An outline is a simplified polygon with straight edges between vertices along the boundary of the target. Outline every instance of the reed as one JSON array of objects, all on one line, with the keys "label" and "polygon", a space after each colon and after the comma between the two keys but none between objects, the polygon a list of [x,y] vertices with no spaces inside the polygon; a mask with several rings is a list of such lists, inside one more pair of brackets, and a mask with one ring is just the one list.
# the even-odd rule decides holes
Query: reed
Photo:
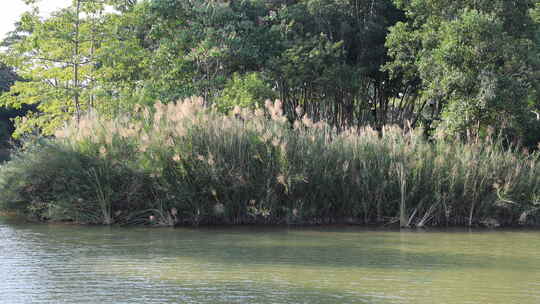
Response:
[{"label": "reed", "polygon": [[505,147],[497,140],[466,142],[444,139],[428,142],[423,138],[421,130],[406,131],[396,126],[386,126],[381,134],[368,127],[337,130],[323,121],[313,121],[297,109],[299,120],[292,122],[284,116],[281,103],[268,101],[262,109],[251,110],[236,108],[228,115],[221,114],[197,97],[176,103],[164,104],[158,102],[151,108],[137,106],[131,114],[115,119],[109,119],[90,113],[77,124],[73,122],[57,132],[55,138],[30,141],[0,168],[0,209],[19,211],[35,218],[50,220],[69,220],[83,223],[168,225],[218,223],[290,223],[313,224],[342,222],[368,224],[398,223],[403,227],[447,225],[505,225],[538,223],[540,206],[540,184],[537,153],[523,153],[514,147]]}]

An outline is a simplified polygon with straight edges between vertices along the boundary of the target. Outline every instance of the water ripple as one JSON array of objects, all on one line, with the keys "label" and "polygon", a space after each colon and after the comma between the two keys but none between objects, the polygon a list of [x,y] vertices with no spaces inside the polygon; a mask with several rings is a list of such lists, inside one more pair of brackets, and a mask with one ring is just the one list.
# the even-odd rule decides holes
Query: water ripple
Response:
[{"label": "water ripple", "polygon": [[416,233],[384,232],[348,229],[341,230],[307,229],[189,229],[134,229],[23,224],[0,220],[0,303],[16,304],[37,303],[313,303],[376,303],[384,304],[405,303],[449,303],[540,304],[540,233],[532,231],[498,232],[450,232]]}]

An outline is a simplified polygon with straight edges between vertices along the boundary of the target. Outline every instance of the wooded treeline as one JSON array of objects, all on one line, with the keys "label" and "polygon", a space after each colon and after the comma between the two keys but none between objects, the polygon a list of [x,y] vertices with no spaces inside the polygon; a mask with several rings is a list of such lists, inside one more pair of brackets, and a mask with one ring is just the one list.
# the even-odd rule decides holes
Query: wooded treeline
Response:
[{"label": "wooded treeline", "polygon": [[[39,1],[28,1],[30,10],[22,16],[15,29],[4,41],[0,60],[18,74],[17,78],[2,79],[2,88],[15,79],[14,85],[0,97],[0,105],[8,109],[19,109],[25,105],[33,105],[34,109],[16,120],[16,136],[29,132],[51,134],[73,116],[78,117],[91,110],[113,117],[131,111],[134,104],[151,104],[158,100],[167,103],[191,96],[202,96],[207,104],[226,112],[236,107],[256,107],[268,99],[282,99],[285,112],[292,120],[305,113],[316,120],[324,119],[338,128],[369,125],[379,130],[387,124],[425,128],[426,135],[476,138],[501,133],[510,140],[534,147],[540,139],[540,68],[540,3],[536,0],[462,0],[449,2],[440,0],[243,0],[218,1],[197,0],[73,0],[71,6],[53,13],[48,19],[39,16]],[[302,106],[302,114],[294,110]]]}]

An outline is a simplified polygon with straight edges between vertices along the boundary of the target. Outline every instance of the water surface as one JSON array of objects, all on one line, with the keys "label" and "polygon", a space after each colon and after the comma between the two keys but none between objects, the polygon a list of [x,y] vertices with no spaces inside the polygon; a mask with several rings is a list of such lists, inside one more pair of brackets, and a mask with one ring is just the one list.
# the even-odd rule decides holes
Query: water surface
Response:
[{"label": "water surface", "polygon": [[468,231],[464,230],[420,232],[378,231],[350,227],[328,228],[264,228],[256,227],[181,229],[116,228],[20,223],[0,218],[0,303],[308,303],[409,303],[420,304],[445,303],[540,304],[540,231]]}]

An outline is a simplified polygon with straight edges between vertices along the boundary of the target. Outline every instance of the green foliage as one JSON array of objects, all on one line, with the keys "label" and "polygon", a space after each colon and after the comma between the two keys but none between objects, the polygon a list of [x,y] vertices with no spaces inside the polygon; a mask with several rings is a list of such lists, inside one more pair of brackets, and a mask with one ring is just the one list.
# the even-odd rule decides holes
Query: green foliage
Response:
[{"label": "green foliage", "polygon": [[28,81],[17,83],[0,98],[0,105],[18,109],[23,105],[36,106],[24,119],[18,119],[16,135],[35,132],[50,135],[73,116],[80,117],[91,110],[112,118],[131,111],[134,104],[152,105],[156,99],[167,103],[191,96],[202,96],[207,104],[214,104],[224,112],[236,106],[250,106],[264,98],[278,98],[283,101],[283,110],[290,120],[301,117],[294,111],[299,106],[316,121],[323,120],[339,128],[371,125],[379,132],[387,125],[397,124],[403,127],[427,126],[426,135],[433,135],[433,130],[450,135],[483,136],[491,128],[515,141],[521,141],[535,147],[537,140],[533,133],[540,125],[534,112],[539,112],[540,54],[539,6],[533,0],[461,0],[452,2],[437,0],[345,0],[268,1],[264,0],[220,1],[117,0],[74,0],[69,7],[56,12],[48,19],[40,18],[36,1],[31,1],[31,10],[22,16],[15,29],[2,44],[5,48],[1,58]]},{"label": "green foliage", "polygon": [[[9,141],[14,130],[14,126],[12,120],[15,116],[23,116],[28,108],[17,110],[1,107],[0,108],[0,162],[7,160],[9,155],[8,150]],[[0,63],[0,94],[9,91],[12,85],[17,81],[21,81],[21,79],[13,70],[2,63]]]},{"label": "green foliage", "polygon": [[[390,1],[306,1],[286,3],[256,0],[248,1],[223,2],[193,1],[189,3],[157,0],[151,2],[150,11],[152,28],[149,35],[153,42],[152,80],[148,87],[152,97],[166,101],[193,95],[203,96],[208,102],[213,102],[223,95],[222,91],[235,73],[243,74],[255,72],[270,83],[284,103],[284,109],[290,116],[294,116],[294,108],[301,104],[313,117],[333,119],[335,124],[344,124],[373,122],[382,123],[388,110],[388,103],[397,90],[384,72],[380,72],[380,67],[387,59],[384,42],[388,27],[403,17]],[[381,112],[369,119],[372,108]],[[373,103],[381,106],[370,107],[369,99]]]},{"label": "green foliage", "polygon": [[6,165],[1,167],[3,191],[2,207],[10,210],[17,211],[37,220],[52,220],[56,221],[71,220],[81,223],[108,224],[112,223],[113,214],[109,210],[123,210],[123,214],[116,214],[117,222],[128,221],[135,215],[130,210],[138,209],[146,198],[141,196],[149,193],[143,190],[145,183],[143,176],[118,163],[114,164],[75,150],[68,146],[59,143],[41,139],[28,142],[12,158]]},{"label": "green foliage", "polygon": [[[11,132],[11,128],[10,124],[9,117],[6,109],[0,108],[0,149],[4,146],[6,141],[10,138]],[[10,69],[4,65],[0,63],[0,92],[8,91],[11,86],[17,79],[17,75]],[[3,153],[0,157],[0,161],[4,160]]]},{"label": "green foliage", "polygon": [[37,218],[92,223],[148,224],[163,225],[214,223],[323,223],[337,222],[378,223],[399,221],[402,226],[442,225],[446,224],[475,225],[489,219],[496,219],[503,225],[526,223],[539,208],[540,182],[538,154],[529,155],[505,148],[498,142],[463,143],[459,140],[428,143],[419,131],[406,132],[396,127],[384,127],[382,137],[371,128],[352,128],[340,132],[325,122],[314,123],[307,117],[295,122],[292,129],[279,103],[266,102],[266,111],[243,109],[236,116],[223,114],[202,106],[202,99],[193,99],[176,104],[156,104],[153,110],[138,107],[134,115],[113,120],[97,116],[84,117],[81,121],[84,128],[77,129],[72,125],[58,132],[57,139],[30,143],[0,170],[0,209],[21,212]]},{"label": "green foliage", "polygon": [[[531,16],[535,23],[535,34],[536,32],[535,41],[535,45],[531,49],[530,56],[531,60],[537,67],[540,66],[540,3],[537,3],[534,9],[531,10]],[[540,110],[540,68],[537,68],[532,76],[533,82],[532,89],[529,95],[529,103],[531,107],[536,110]]]},{"label": "green foliage", "polygon": [[217,100],[215,104],[220,112],[227,113],[237,106],[241,108],[256,108],[262,106],[264,101],[269,99],[272,100],[276,98],[276,94],[262,78],[258,73],[249,73],[245,75],[240,75],[235,73],[230,81],[229,80],[222,91],[221,95]]},{"label": "green foliage", "polygon": [[[106,13],[106,6],[119,1],[94,0],[90,1],[74,0],[70,6],[53,13],[50,18],[42,19],[36,6],[22,16],[15,33],[4,43],[7,47],[2,58],[8,64],[16,68],[18,73],[24,80],[16,82],[9,91],[0,97],[0,106],[19,109],[26,105],[35,105],[37,111],[30,112],[25,119],[18,119],[15,136],[36,131],[49,136],[74,115],[80,117],[86,110],[95,109],[107,113],[112,113],[118,109],[118,105],[106,103],[114,86],[108,77],[110,70],[100,68],[108,58],[119,58],[111,56],[112,51],[122,51],[122,56],[126,56],[128,42],[121,44],[113,34],[117,22],[115,13]],[[127,69],[135,67],[119,64],[116,67]],[[131,51],[132,59],[139,58]]]},{"label": "green foliage", "polygon": [[242,1],[236,4],[231,3],[211,2],[200,0],[188,2],[161,1],[151,1],[148,7],[148,22],[151,27],[147,35],[151,41],[150,46],[152,59],[149,63],[150,73],[146,88],[152,96],[161,100],[169,101],[194,95],[200,95],[210,100],[219,95],[219,90],[223,88],[227,82],[227,78],[235,72],[242,73],[257,70],[264,66],[267,59],[274,52],[271,47],[275,40],[266,23],[261,23],[261,19],[268,10],[264,6],[262,1]]},{"label": "green foliage", "polygon": [[433,106],[432,115],[443,120],[437,125],[440,130],[453,135],[480,135],[489,127],[515,134],[518,139],[525,133],[527,122],[530,116],[527,99],[531,86],[534,82],[532,76],[539,66],[530,59],[530,50],[535,47],[533,28],[529,12],[533,2],[528,0],[512,1],[501,0],[497,1],[424,1],[417,1],[396,1],[399,6],[405,10],[409,19],[406,23],[399,23],[392,28],[386,43],[394,60],[385,67],[395,75],[404,77],[406,81],[420,80],[422,85],[412,92],[421,104],[428,103]]},{"label": "green foliage", "polygon": [[18,76],[13,70],[2,63],[0,63],[0,92],[4,92],[8,91],[15,81],[20,80],[22,80]]}]

